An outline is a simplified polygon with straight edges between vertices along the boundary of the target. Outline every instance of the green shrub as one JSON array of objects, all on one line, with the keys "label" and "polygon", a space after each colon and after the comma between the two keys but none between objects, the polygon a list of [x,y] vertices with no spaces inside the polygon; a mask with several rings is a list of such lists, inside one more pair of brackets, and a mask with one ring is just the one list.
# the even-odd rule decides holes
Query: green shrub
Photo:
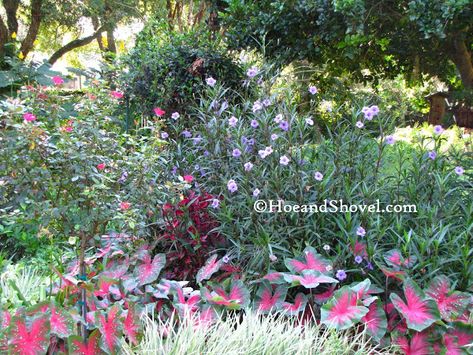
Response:
[{"label": "green shrub", "polygon": [[220,40],[210,40],[210,34],[203,29],[189,30],[185,32],[170,30],[167,23],[158,21],[150,21],[137,38],[136,46],[125,60],[127,67],[127,72],[122,75],[120,79],[126,89],[126,94],[130,99],[133,108],[146,116],[153,116],[153,108],[159,107],[170,113],[175,112],[186,113],[189,104],[202,92],[203,84],[203,78],[213,77],[226,83],[229,87],[236,88],[241,85],[242,70],[227,52]]}]

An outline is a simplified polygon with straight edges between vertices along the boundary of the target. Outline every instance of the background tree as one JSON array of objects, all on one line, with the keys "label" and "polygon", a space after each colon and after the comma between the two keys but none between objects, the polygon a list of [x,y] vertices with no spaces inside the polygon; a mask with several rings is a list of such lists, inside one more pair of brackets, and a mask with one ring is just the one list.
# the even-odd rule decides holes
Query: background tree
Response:
[{"label": "background tree", "polygon": [[[313,63],[323,65],[332,73],[337,75],[349,73],[359,80],[370,80],[380,77],[393,77],[401,73],[412,79],[417,79],[422,74],[435,75],[455,86],[459,86],[460,82],[452,82],[457,70],[464,88],[473,88],[473,67],[472,56],[473,34],[473,0],[451,0],[447,1],[425,0],[398,1],[394,0],[336,0],[332,1],[324,0],[307,1],[299,0],[262,0],[257,2],[242,0],[228,0],[228,4],[222,14],[232,48],[260,48],[264,37],[264,53],[284,63],[288,63],[298,59],[306,59]],[[368,77],[363,69],[369,69],[371,73]]]}]

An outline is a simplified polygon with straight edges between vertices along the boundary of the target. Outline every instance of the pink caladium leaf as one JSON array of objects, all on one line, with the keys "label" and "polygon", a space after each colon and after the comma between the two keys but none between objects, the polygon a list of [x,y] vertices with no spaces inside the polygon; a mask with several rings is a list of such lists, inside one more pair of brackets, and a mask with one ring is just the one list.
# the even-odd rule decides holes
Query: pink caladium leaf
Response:
[{"label": "pink caladium leaf", "polygon": [[333,285],[329,286],[325,291],[318,293],[317,293],[313,295],[315,302],[317,302],[319,304],[323,304],[333,296],[336,286],[334,283]]},{"label": "pink caladium leaf", "polygon": [[74,330],[74,321],[70,313],[58,307],[53,304],[50,308],[50,321],[51,333],[59,337],[60,338],[64,339],[68,337],[73,334]]},{"label": "pink caladium leaf", "polygon": [[127,272],[129,267],[129,258],[127,257],[125,258],[124,258],[109,260],[104,268],[104,270],[101,274],[101,275],[110,279],[119,279],[123,277]]},{"label": "pink caladium leaf", "polygon": [[416,256],[411,256],[407,258],[404,258],[404,257],[400,251],[396,249],[393,249],[389,251],[384,255],[385,262],[392,267],[399,268],[397,269],[404,267],[409,268],[413,266],[417,260]]},{"label": "pink caladium leaf", "polygon": [[4,311],[0,311],[0,353],[7,353],[8,351],[8,346],[7,329],[10,325],[11,319],[11,314],[6,310],[2,310]]},{"label": "pink caladium leaf", "polygon": [[453,321],[459,317],[462,314],[469,304],[471,297],[469,294],[452,290],[451,287],[450,281],[445,275],[440,275],[433,278],[425,294],[435,300],[439,309],[442,319],[448,321]]},{"label": "pink caladium leaf", "polygon": [[116,280],[105,277],[101,277],[98,281],[97,285],[93,293],[96,297],[100,297],[104,298],[108,296],[111,292],[110,287],[111,289],[111,286],[116,284],[119,282]]},{"label": "pink caladium leaf", "polygon": [[200,294],[194,292],[190,294],[186,295],[182,287],[178,283],[174,282],[171,286],[171,292],[173,296],[173,304],[175,308],[179,311],[179,315],[184,318],[192,315],[199,309],[198,305],[201,300]]},{"label": "pink caladium leaf", "polygon": [[261,283],[256,295],[254,307],[256,311],[264,314],[269,312],[278,310],[281,306],[286,297],[287,292],[287,288],[285,285],[281,285],[273,287],[268,281],[264,281],[266,282]]},{"label": "pink caladium leaf", "polygon": [[68,348],[71,355],[99,355],[104,353],[100,347],[99,342],[101,337],[99,330],[94,330],[89,336],[86,344],[83,343],[83,339],[79,336],[70,336],[68,340]]},{"label": "pink caladium leaf", "polygon": [[390,298],[394,306],[406,321],[408,328],[421,332],[435,322],[441,319],[438,308],[435,301],[426,297],[423,291],[411,280],[406,280],[403,286],[404,294],[406,301],[405,303],[396,293],[391,293]]},{"label": "pink caladium leaf", "polygon": [[467,324],[459,322],[453,322],[451,327],[447,330],[447,334],[453,337],[456,341],[456,345],[459,347],[467,347],[473,345],[473,324]]},{"label": "pink caladium leaf", "polygon": [[214,254],[207,260],[205,264],[198,272],[196,277],[196,281],[199,283],[203,282],[202,281],[210,279],[211,276],[219,270],[223,263],[223,261],[221,260],[217,260],[218,256],[217,254]]},{"label": "pink caladium leaf", "polygon": [[352,291],[349,286],[345,286],[335,292],[334,296],[325,304],[321,308],[321,323],[325,324],[330,327],[339,330],[348,329],[357,323],[370,311],[365,307],[359,304],[355,292]]},{"label": "pink caladium leaf", "polygon": [[96,324],[102,336],[101,337],[100,347],[107,353],[115,353],[118,348],[120,338],[122,334],[122,327],[123,321],[121,315],[121,310],[118,305],[119,304],[115,304],[109,309],[107,314],[103,313],[96,313]]},{"label": "pink caladium leaf", "polygon": [[198,314],[198,316],[196,320],[197,321],[197,325],[205,327],[207,327],[213,323],[214,323],[218,316],[217,313],[214,308],[209,305],[204,305]]},{"label": "pink caladium leaf", "polygon": [[210,292],[206,287],[201,292],[203,296],[208,302],[212,304],[224,306],[230,309],[238,310],[244,308],[248,307],[250,300],[250,296],[249,291],[246,287],[241,280],[237,280],[227,279],[220,285],[212,285],[213,290]]},{"label": "pink caladium leaf", "polygon": [[285,273],[277,272],[270,272],[261,279],[266,280],[267,280],[272,284],[285,284],[287,283],[284,277]]},{"label": "pink caladium leaf", "polygon": [[385,268],[380,268],[387,278],[391,278],[395,279],[399,281],[403,281],[405,278],[406,272],[401,270],[396,270]]},{"label": "pink caladium leaf", "polygon": [[320,284],[325,283],[339,283],[336,279],[325,275],[318,271],[312,270],[304,270],[301,275],[285,275],[284,277],[286,281],[290,282],[294,285],[301,285],[308,289],[317,288]]},{"label": "pink caladium leaf", "polygon": [[316,252],[314,248],[310,247],[306,247],[304,250],[303,255],[295,259],[286,259],[285,262],[286,267],[293,273],[300,273],[305,270],[314,270],[323,273],[327,272],[327,267],[330,266],[330,262],[322,256]]},{"label": "pink caladium leaf", "polygon": [[397,337],[393,340],[393,344],[397,345],[403,353],[405,355],[429,355],[433,354],[431,344],[429,341],[428,336],[425,332],[421,333],[415,333],[410,340],[405,337]]},{"label": "pink caladium leaf", "polygon": [[0,312],[0,329],[5,329],[10,325],[11,319],[11,315],[9,311],[7,310],[3,310],[1,311]]},{"label": "pink caladium leaf", "polygon": [[158,278],[159,274],[165,265],[165,254],[157,254],[152,260],[147,250],[142,252],[139,259],[143,262],[135,268],[135,277],[137,277],[139,285],[140,286],[150,283],[154,281]]},{"label": "pink caladium leaf", "polygon": [[28,355],[45,354],[49,346],[50,338],[50,323],[48,317],[43,315],[41,316],[35,317],[28,319],[22,316],[15,316],[11,321],[8,339],[9,352],[15,354],[23,354]]},{"label": "pink caladium leaf", "polygon": [[369,311],[361,320],[366,328],[367,334],[375,340],[379,341],[383,338],[386,333],[387,329],[387,318],[381,303],[378,299],[378,301],[373,303],[368,307]]},{"label": "pink caladium leaf", "polygon": [[126,317],[123,323],[123,330],[125,335],[129,342],[135,345],[139,344],[138,343],[140,333],[141,335],[141,330],[142,326],[141,325],[139,313],[135,304],[128,302],[128,309]]},{"label": "pink caladium leaf", "polygon": [[308,300],[306,295],[302,293],[298,293],[294,299],[294,303],[284,302],[283,302],[281,306],[284,311],[285,314],[290,315],[290,316],[297,315],[305,310],[307,303]]}]

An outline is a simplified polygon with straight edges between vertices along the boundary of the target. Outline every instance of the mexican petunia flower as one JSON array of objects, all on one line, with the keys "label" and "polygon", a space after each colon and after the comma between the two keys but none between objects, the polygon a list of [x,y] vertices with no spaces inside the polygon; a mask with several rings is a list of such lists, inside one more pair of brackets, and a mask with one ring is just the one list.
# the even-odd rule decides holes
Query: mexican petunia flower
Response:
[{"label": "mexican petunia flower", "polygon": [[310,94],[315,95],[318,91],[317,87],[315,86],[309,86],[308,90]]},{"label": "mexican petunia flower", "polygon": [[455,170],[454,170],[456,174],[460,176],[464,174],[464,170],[463,167],[459,166],[455,167]]},{"label": "mexican petunia flower", "polygon": [[252,120],[250,124],[252,128],[257,128],[259,125],[258,121],[256,120]]},{"label": "mexican petunia flower", "polygon": [[314,125],[314,121],[310,118],[306,118],[305,122],[306,122],[307,125],[312,126]]},{"label": "mexican petunia flower", "polygon": [[248,162],[244,164],[244,167],[245,171],[251,171],[253,167],[253,164],[250,162]]},{"label": "mexican petunia flower", "polygon": [[438,135],[441,135],[439,134],[443,133],[444,130],[442,126],[441,125],[438,125],[434,126],[434,133]]},{"label": "mexican petunia flower", "polygon": [[235,180],[232,179],[228,181],[227,186],[228,190],[232,193],[236,192],[238,189],[237,182],[236,184]]},{"label": "mexican petunia flower", "polygon": [[323,179],[323,174],[317,171],[317,172],[314,173],[314,179],[318,181],[322,181]]},{"label": "mexican petunia flower", "polygon": [[356,231],[356,235],[363,237],[367,234],[366,233],[365,229],[361,226],[359,226]]},{"label": "mexican petunia flower", "polygon": [[284,155],[285,156],[280,157],[280,164],[286,166],[288,165],[290,160],[289,159],[288,157]]},{"label": "mexican petunia flower", "polygon": [[363,260],[362,256],[359,255],[355,257],[355,261],[357,264],[361,264]]},{"label": "mexican petunia flower", "polygon": [[180,118],[180,114],[178,112],[174,112],[173,114],[172,112],[171,118],[175,120],[179,119]]},{"label": "mexican petunia flower", "polygon": [[254,112],[254,113],[262,109],[263,107],[262,103],[260,103],[262,102],[258,100],[253,103],[252,111]]},{"label": "mexican petunia flower", "polygon": [[271,105],[271,100],[268,98],[267,98],[263,100],[262,103],[264,107],[267,107]]},{"label": "mexican petunia flower", "polygon": [[216,83],[216,80],[212,77],[210,77],[206,79],[207,86],[208,85],[212,87],[214,87]]},{"label": "mexican petunia flower", "polygon": [[187,130],[184,130],[181,134],[186,138],[190,138],[192,137],[192,133]]},{"label": "mexican petunia flower", "polygon": [[231,127],[236,127],[238,120],[235,116],[233,116],[229,118],[228,122]]},{"label": "mexican petunia flower", "polygon": [[277,134],[272,134],[271,137],[272,142],[273,141],[277,140],[278,136]]},{"label": "mexican petunia flower", "polygon": [[251,78],[255,77],[258,73],[259,71],[257,67],[255,66],[253,66],[247,70],[247,75],[250,79]]},{"label": "mexican petunia flower", "polygon": [[212,202],[211,206],[214,210],[215,209],[219,208],[220,202],[218,199],[213,199]]},{"label": "mexican petunia flower", "polygon": [[356,125],[356,127],[361,129],[361,128],[365,127],[364,126],[363,122],[359,121],[357,121],[355,125]]},{"label": "mexican petunia flower", "polygon": [[336,278],[341,281],[342,281],[347,278],[347,275],[345,271],[343,270],[338,270],[336,274]]},{"label": "mexican petunia flower", "polygon": [[289,130],[289,123],[286,121],[282,121],[279,125],[279,126],[282,130],[287,131]]},{"label": "mexican petunia flower", "polygon": [[162,132],[161,134],[161,138],[163,139],[167,139],[169,136],[170,135],[166,132]]},{"label": "mexican petunia flower", "polygon": [[437,153],[434,151],[430,151],[428,152],[428,156],[431,160],[435,160],[437,156]]},{"label": "mexican petunia flower", "polygon": [[260,191],[257,187],[253,192],[253,197],[257,197],[260,193]]},{"label": "mexican petunia flower", "polygon": [[275,123],[279,124],[280,123],[281,123],[283,119],[283,115],[281,114],[277,114],[279,115],[276,115],[274,119]]},{"label": "mexican petunia flower", "polygon": [[386,144],[387,144],[391,145],[395,143],[395,138],[391,135],[387,135],[389,136],[386,136],[385,140]]},{"label": "mexican petunia flower", "polygon": [[241,156],[241,152],[240,150],[236,148],[237,149],[233,149],[232,154],[233,157],[237,158]]}]

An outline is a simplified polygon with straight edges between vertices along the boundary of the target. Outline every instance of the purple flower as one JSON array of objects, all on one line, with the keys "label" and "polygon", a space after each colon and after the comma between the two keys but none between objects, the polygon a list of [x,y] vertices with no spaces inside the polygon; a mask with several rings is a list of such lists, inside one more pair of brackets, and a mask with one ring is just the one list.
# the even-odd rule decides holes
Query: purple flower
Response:
[{"label": "purple flower", "polygon": [[309,117],[310,118],[306,118],[305,121],[307,125],[312,126],[314,125],[314,121]]},{"label": "purple flower", "polygon": [[187,130],[184,130],[182,133],[182,135],[186,138],[188,138],[192,137],[192,133]]},{"label": "purple flower", "polygon": [[378,115],[379,111],[379,110],[378,106],[374,105],[370,107],[370,113],[371,111],[374,116]]},{"label": "purple flower", "polygon": [[257,197],[260,193],[260,191],[257,187],[253,192],[253,197]]},{"label": "purple flower", "polygon": [[283,119],[283,115],[282,114],[278,114],[274,119],[275,123],[279,124]]},{"label": "purple flower", "polygon": [[256,128],[260,125],[259,124],[257,120],[253,119],[250,124],[252,126],[250,127]]},{"label": "purple flower", "polygon": [[369,112],[370,112],[370,108],[365,106],[365,107],[362,108],[362,113],[365,114]]},{"label": "purple flower", "polygon": [[273,152],[273,150],[271,146],[267,146],[265,149],[266,154],[269,155]]},{"label": "purple flower", "polygon": [[206,157],[210,155],[210,152],[207,150],[206,149],[203,153],[204,156]]},{"label": "purple flower", "polygon": [[437,156],[437,153],[434,151],[430,151],[428,152],[428,156],[431,160],[435,160]]},{"label": "purple flower", "polygon": [[219,208],[220,202],[218,199],[213,199],[212,202],[211,207],[215,209]]},{"label": "purple flower", "polygon": [[235,117],[233,116],[229,118],[228,122],[231,127],[235,127],[238,121],[239,120]]},{"label": "purple flower", "polygon": [[236,192],[238,189],[238,187],[235,181],[235,180],[232,179],[228,181],[227,186],[228,190],[232,193]]},{"label": "purple flower", "polygon": [[237,149],[233,149],[232,154],[233,157],[237,158],[241,156],[241,152],[240,150],[236,148]]},{"label": "purple flower", "polygon": [[355,262],[358,264],[362,263],[363,259],[362,256],[359,255],[355,257]]},{"label": "purple flower", "polygon": [[323,246],[323,248],[325,251],[329,251],[331,249],[329,245],[327,244]]},{"label": "purple flower", "polygon": [[369,121],[370,121],[374,118],[374,114],[371,112],[373,111],[369,111],[364,114],[364,118]]},{"label": "purple flower", "polygon": [[278,135],[276,134],[272,134],[271,136],[271,140],[274,141],[278,138]]},{"label": "purple flower", "polygon": [[289,127],[289,125],[287,121],[282,121],[279,125],[280,128],[285,131],[288,131]]},{"label": "purple flower", "polygon": [[386,144],[387,144],[391,145],[395,143],[395,138],[391,135],[387,135],[389,136],[386,136],[385,140]]},{"label": "purple flower", "polygon": [[174,112],[173,114],[172,112],[171,118],[175,120],[178,120],[176,119],[180,118],[180,114],[178,112]]},{"label": "purple flower", "polygon": [[207,86],[208,85],[212,87],[214,87],[216,83],[216,80],[212,77],[210,77],[206,79]]},{"label": "purple flower", "polygon": [[258,153],[262,159],[263,159],[272,153],[273,151],[272,147],[269,146],[267,147],[263,150],[259,150]]},{"label": "purple flower", "polygon": [[363,237],[367,234],[366,233],[365,229],[361,226],[359,226],[356,231],[356,235]]},{"label": "purple flower", "polygon": [[368,270],[373,270],[374,268],[371,262],[367,262],[367,266],[366,266]]},{"label": "purple flower", "polygon": [[285,156],[280,157],[280,164],[286,166],[288,165],[290,160],[289,159],[288,157],[284,155]]},{"label": "purple flower", "polygon": [[441,125],[438,125],[434,126],[434,133],[438,135],[440,135],[444,130],[442,126]]},{"label": "purple flower", "polygon": [[229,256],[227,255],[226,255],[222,258],[222,262],[224,263],[228,263],[230,260]]},{"label": "purple flower", "polygon": [[255,143],[255,139],[253,138],[249,138],[247,141],[247,145],[249,146],[253,146]]},{"label": "purple flower", "polygon": [[255,77],[258,73],[259,71],[257,67],[255,66],[253,66],[247,70],[247,75],[250,79],[251,78]]},{"label": "purple flower", "polygon": [[[173,167],[171,171],[172,174],[175,175],[176,175],[177,171],[177,166],[173,166]],[[123,175],[122,176],[123,178]]]},{"label": "purple flower", "polygon": [[459,166],[455,167],[455,173],[460,176],[464,174],[464,170],[463,167]]},{"label": "purple flower", "polygon": [[344,281],[342,280],[346,279],[347,275],[345,271],[343,270],[338,270],[336,274],[336,278],[341,281]]},{"label": "purple flower", "polygon": [[269,258],[271,262],[276,262],[278,260],[277,256],[273,255],[275,254],[271,254],[270,253]]},{"label": "purple flower", "polygon": [[318,91],[317,87],[315,86],[309,86],[308,90],[310,94],[315,95]]},{"label": "purple flower", "polygon": [[166,132],[162,132],[161,134],[161,138],[163,139],[167,139],[169,136],[170,135]]},{"label": "purple flower", "polygon": [[198,145],[202,140],[202,138],[199,134],[197,137],[193,138],[193,141],[194,145]]},{"label": "purple flower", "polygon": [[253,167],[253,164],[250,162],[248,162],[244,164],[244,167],[245,171],[251,171]]},{"label": "purple flower", "polygon": [[263,107],[262,103],[258,100],[253,103],[252,111],[254,112],[254,113],[262,109]]},{"label": "purple flower", "polygon": [[317,171],[316,173],[315,171],[314,178],[314,179],[318,181],[322,181],[323,179],[323,174]]},{"label": "purple flower", "polygon": [[357,121],[355,125],[356,125],[356,127],[360,128],[360,129],[364,127],[364,126],[363,122],[359,121]]},{"label": "purple flower", "polygon": [[271,105],[271,100],[269,98],[265,98],[267,99],[264,99],[262,103],[264,107],[267,107]]}]

